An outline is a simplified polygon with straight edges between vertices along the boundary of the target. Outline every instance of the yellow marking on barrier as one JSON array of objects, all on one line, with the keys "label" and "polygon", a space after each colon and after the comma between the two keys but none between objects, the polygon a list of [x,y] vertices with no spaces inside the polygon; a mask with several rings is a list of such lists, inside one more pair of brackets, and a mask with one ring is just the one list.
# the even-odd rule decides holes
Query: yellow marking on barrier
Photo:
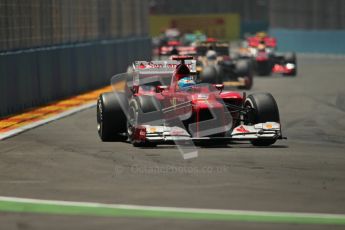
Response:
[{"label": "yellow marking on barrier", "polygon": [[60,107],[72,106],[79,105],[83,103],[83,101],[70,100],[68,101],[62,101],[58,103],[55,104],[55,106]]},{"label": "yellow marking on barrier", "polygon": [[85,100],[93,100],[94,98],[94,94],[90,94],[92,95],[87,95],[77,96],[76,99]]},{"label": "yellow marking on barrier", "polygon": [[33,112],[42,113],[47,113],[60,109],[60,107],[56,106],[44,106],[46,107],[39,108],[32,110]]},{"label": "yellow marking on barrier", "polygon": [[28,121],[23,121],[19,123],[13,125],[7,128],[11,130],[16,128],[23,127],[21,126],[26,125],[32,123],[33,121],[37,121],[35,120],[26,120]]},{"label": "yellow marking on barrier", "polygon": [[11,126],[17,123],[18,122],[12,121],[13,122],[5,121],[1,121],[0,124],[0,129],[3,128],[10,126]]},{"label": "yellow marking on barrier", "polygon": [[[0,133],[5,133],[12,130],[29,124],[33,122],[45,119],[51,117],[60,113],[74,108],[90,102],[96,100],[101,93],[108,92],[112,91],[112,86],[108,86],[79,95],[71,97],[70,98],[51,103],[47,105],[41,107],[33,108],[23,113],[10,116],[4,118],[0,118]],[[124,84],[120,84],[115,86],[120,88],[120,87],[124,88]]]},{"label": "yellow marking on barrier", "polygon": [[118,91],[124,91],[126,83],[126,81],[122,81],[120,82],[119,82],[115,84],[112,85],[112,89]]},{"label": "yellow marking on barrier", "polygon": [[35,117],[37,117],[41,115],[41,113],[37,113],[29,112],[30,113],[26,113],[12,117],[11,116],[10,120],[18,119],[22,119],[26,120],[27,119],[31,119]]}]

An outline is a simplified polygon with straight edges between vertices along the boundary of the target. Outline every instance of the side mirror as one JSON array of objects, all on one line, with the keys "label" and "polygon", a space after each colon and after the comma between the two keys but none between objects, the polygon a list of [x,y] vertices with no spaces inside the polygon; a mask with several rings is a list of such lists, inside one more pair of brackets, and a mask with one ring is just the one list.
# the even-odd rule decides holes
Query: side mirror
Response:
[{"label": "side mirror", "polygon": [[133,94],[134,94],[138,93],[139,89],[139,86],[135,85],[131,88],[132,95]]},{"label": "side mirror", "polygon": [[168,86],[162,85],[160,85],[156,87],[156,91],[160,93],[161,93],[165,90],[168,89]]},{"label": "side mirror", "polygon": [[215,84],[215,86],[214,84],[215,88],[221,92],[224,88],[224,84]]}]

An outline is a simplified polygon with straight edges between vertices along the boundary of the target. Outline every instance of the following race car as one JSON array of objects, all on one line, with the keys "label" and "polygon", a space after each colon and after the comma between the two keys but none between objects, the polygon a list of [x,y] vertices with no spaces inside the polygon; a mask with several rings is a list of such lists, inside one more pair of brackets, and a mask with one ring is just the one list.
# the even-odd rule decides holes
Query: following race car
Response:
[{"label": "following race car", "polygon": [[[130,74],[120,74],[112,78],[112,84],[115,91],[101,94],[97,103],[97,116],[98,132],[102,141],[122,140],[124,138],[135,146],[155,146],[159,144],[177,144],[191,141],[195,144],[209,144],[216,143],[225,144],[235,141],[249,141],[255,146],[268,146],[273,144],[282,137],[278,107],[276,101],[270,93],[256,93],[248,96],[244,93],[223,90],[223,84],[195,84],[195,60],[187,56],[176,56],[173,60],[161,61],[136,61],[133,66],[134,72]],[[123,89],[119,91],[119,85],[123,85]]]},{"label": "following race car", "polygon": [[204,83],[223,84],[226,86],[230,86],[237,87],[240,89],[244,89],[248,90],[252,88],[253,82],[253,70],[252,65],[250,60],[246,59],[236,59],[230,57],[230,52],[229,43],[225,42],[219,42],[215,39],[210,39],[206,42],[197,47],[197,52],[199,56],[197,58],[198,62],[197,63],[198,80]]},{"label": "following race car", "polygon": [[271,73],[279,73],[285,76],[296,76],[297,72],[297,62],[295,53],[280,54],[276,52],[277,42],[275,38],[269,36],[265,33],[260,32],[256,36],[248,37],[245,43],[244,47],[241,48],[238,53],[241,58],[249,58],[253,61],[256,72],[259,75],[271,75]]},{"label": "following race car", "polygon": [[179,30],[175,28],[171,28],[166,30],[164,34],[160,37],[154,39],[154,43],[157,47],[157,53],[158,57],[163,59],[172,55],[196,55],[196,50],[195,45],[198,41],[202,41],[206,39],[205,35],[200,33],[186,34],[182,35]]}]

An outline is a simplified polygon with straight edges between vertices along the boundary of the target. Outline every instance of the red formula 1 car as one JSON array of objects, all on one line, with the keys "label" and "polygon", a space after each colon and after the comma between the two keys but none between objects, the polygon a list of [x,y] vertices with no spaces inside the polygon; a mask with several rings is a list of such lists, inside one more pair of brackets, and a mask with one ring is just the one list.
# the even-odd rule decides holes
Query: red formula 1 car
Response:
[{"label": "red formula 1 car", "polygon": [[[192,57],[178,56],[172,60],[162,61],[138,61],[134,63],[134,72],[130,74],[123,74],[113,77],[112,82],[113,87],[117,91],[100,94],[97,105],[97,119],[99,135],[102,141],[119,140],[124,138],[135,146],[155,146],[159,144],[177,144],[189,141],[195,144],[216,143],[226,144],[232,141],[249,141],[256,146],[267,146],[272,144],[282,137],[278,107],[272,95],[268,93],[258,93],[246,96],[237,92],[223,90],[223,84],[196,84],[193,80],[196,64]],[[119,91],[119,85],[124,85],[123,91]],[[181,82],[185,83],[185,87],[181,87]]]},{"label": "red formula 1 car", "polygon": [[246,42],[248,47],[246,49],[250,52],[246,52],[246,54],[251,57],[255,64],[254,64],[256,71],[257,75],[269,75],[273,72],[282,74],[286,76],[296,76],[297,72],[297,62],[295,53],[290,53],[282,54],[276,53],[277,42],[275,38],[267,36],[265,33],[258,33],[257,35],[252,37],[248,37]]},{"label": "red formula 1 car", "polygon": [[[164,34],[159,38],[154,38],[154,43],[156,43],[157,47],[156,51],[159,58],[163,58],[163,59],[171,56],[172,55],[196,55],[197,53],[196,47],[194,46],[190,36],[189,37],[186,33],[183,37],[180,32],[180,31],[175,28],[171,28],[166,30]],[[198,38],[200,36],[194,36],[194,38]],[[188,35],[192,35],[194,34],[190,34]]]}]

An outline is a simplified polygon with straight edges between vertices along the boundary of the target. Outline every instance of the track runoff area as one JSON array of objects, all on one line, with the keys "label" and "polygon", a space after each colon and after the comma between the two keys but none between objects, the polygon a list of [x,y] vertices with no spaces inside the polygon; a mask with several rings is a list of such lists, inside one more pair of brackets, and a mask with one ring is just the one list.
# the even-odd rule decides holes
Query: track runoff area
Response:
[{"label": "track runoff area", "polygon": [[[345,214],[323,213],[321,209],[316,212],[288,212],[237,210],[229,209],[190,208],[172,207],[150,206],[145,205],[119,204],[88,202],[66,201],[55,199],[51,200],[39,199],[32,199],[8,196],[3,196],[0,192],[0,211],[7,213],[25,213],[76,216],[115,217],[119,218],[123,217],[134,218],[163,219],[191,220],[198,221],[232,221],[243,222],[266,223],[314,225],[345,225]],[[21,114],[5,118],[0,121],[0,139],[4,140],[15,135],[33,128],[78,112],[95,106],[96,99],[100,93],[112,90],[111,86],[56,102],[49,105],[33,109]],[[259,88],[254,87],[254,91],[266,87],[270,82],[287,81],[292,86],[296,83],[296,89],[292,89],[296,95],[299,93],[299,89],[304,87],[308,81],[315,77],[307,70],[303,70],[303,62],[309,65],[308,67],[318,67],[319,59],[304,57],[304,60],[301,65],[301,70],[297,79],[278,79],[281,77],[275,76],[270,79],[258,79],[259,83]],[[325,62],[332,63],[331,59]],[[334,71],[339,71],[340,67],[336,64],[339,68]],[[279,94],[278,89],[274,93]],[[302,75],[307,73],[308,77]],[[339,79],[332,79],[338,82]],[[340,110],[336,113],[343,113]],[[283,97],[288,92],[284,92]]]}]

